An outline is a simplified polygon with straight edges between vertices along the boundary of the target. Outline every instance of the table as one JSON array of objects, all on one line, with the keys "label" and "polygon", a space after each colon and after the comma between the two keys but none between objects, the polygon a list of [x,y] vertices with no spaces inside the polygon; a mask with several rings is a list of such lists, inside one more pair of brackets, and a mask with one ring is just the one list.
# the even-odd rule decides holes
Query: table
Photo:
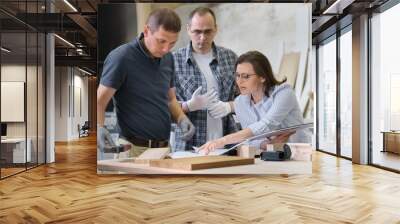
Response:
[{"label": "table", "polygon": [[383,151],[381,152],[390,152],[398,154],[400,154],[400,131],[384,131],[380,132],[383,133]]},{"label": "table", "polygon": [[27,143],[26,152],[25,149],[25,138],[7,138],[5,139],[1,139],[1,159],[5,161],[4,163],[11,164],[15,164],[29,162],[31,161],[31,146],[32,142],[30,138],[26,139]]},{"label": "table", "polygon": [[206,169],[190,171],[152,167],[147,164],[137,164],[133,163],[134,159],[133,158],[121,159],[99,160],[97,162],[97,169],[99,174],[254,174],[258,175],[263,174],[312,174],[312,161],[264,161],[257,158],[255,160],[255,164],[218,168]]}]

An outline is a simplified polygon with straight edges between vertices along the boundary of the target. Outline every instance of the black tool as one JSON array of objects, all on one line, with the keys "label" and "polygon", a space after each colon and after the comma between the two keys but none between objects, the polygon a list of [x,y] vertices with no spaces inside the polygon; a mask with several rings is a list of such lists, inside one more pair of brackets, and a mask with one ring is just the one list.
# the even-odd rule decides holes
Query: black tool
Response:
[{"label": "black tool", "polygon": [[130,144],[124,144],[126,145],[120,144],[122,145],[114,146],[108,146],[104,147],[103,152],[106,153],[118,153],[127,151],[132,148]]},{"label": "black tool", "polygon": [[268,161],[280,161],[289,160],[291,156],[291,152],[290,147],[284,147],[283,151],[266,151],[261,153],[261,160]]}]

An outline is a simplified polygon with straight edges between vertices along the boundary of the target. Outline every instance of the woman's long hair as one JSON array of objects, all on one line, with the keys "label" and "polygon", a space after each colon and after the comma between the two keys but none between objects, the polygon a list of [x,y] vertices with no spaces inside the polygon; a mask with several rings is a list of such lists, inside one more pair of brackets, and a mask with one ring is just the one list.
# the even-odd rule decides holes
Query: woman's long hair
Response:
[{"label": "woman's long hair", "polygon": [[273,73],[272,68],[269,61],[265,55],[258,51],[249,51],[239,56],[239,57],[236,62],[235,67],[235,72],[238,65],[239,64],[246,63],[246,62],[251,64],[252,65],[256,75],[265,79],[264,86],[264,92],[267,97],[270,97],[270,91],[274,86],[279,85],[283,83],[288,79],[285,78],[284,80],[280,81],[276,80]]}]

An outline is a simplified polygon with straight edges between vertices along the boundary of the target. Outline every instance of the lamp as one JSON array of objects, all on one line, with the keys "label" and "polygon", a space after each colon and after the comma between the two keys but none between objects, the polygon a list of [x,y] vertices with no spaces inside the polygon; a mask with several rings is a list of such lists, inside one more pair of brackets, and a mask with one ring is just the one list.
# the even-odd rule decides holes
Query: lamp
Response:
[{"label": "lamp", "polygon": [[93,74],[79,67],[77,67],[78,69],[79,70],[84,73],[90,76],[94,75]]},{"label": "lamp", "polygon": [[331,4],[328,8],[324,10],[322,14],[339,14],[343,13],[343,10],[355,1],[353,0],[336,0],[335,2]]},{"label": "lamp", "polygon": [[73,48],[75,48],[75,45],[74,45],[70,42],[60,36],[56,34],[53,35],[58,38],[58,39],[62,41],[66,44],[72,47]]},{"label": "lamp", "polygon": [[10,53],[12,51],[4,47],[1,47],[1,51],[3,51],[7,53]]},{"label": "lamp", "polygon": [[67,1],[69,0],[63,0],[65,4],[67,4],[74,12],[78,12],[78,10],[69,2]]}]

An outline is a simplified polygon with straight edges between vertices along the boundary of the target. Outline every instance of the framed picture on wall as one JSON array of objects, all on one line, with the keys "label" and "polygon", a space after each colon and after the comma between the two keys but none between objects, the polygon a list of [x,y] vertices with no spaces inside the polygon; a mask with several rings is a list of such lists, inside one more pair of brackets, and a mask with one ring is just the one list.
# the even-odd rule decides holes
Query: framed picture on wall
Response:
[{"label": "framed picture on wall", "polygon": [[25,82],[17,82],[19,81],[12,82],[2,81],[1,84],[1,122],[24,122],[24,115],[25,87]]}]

